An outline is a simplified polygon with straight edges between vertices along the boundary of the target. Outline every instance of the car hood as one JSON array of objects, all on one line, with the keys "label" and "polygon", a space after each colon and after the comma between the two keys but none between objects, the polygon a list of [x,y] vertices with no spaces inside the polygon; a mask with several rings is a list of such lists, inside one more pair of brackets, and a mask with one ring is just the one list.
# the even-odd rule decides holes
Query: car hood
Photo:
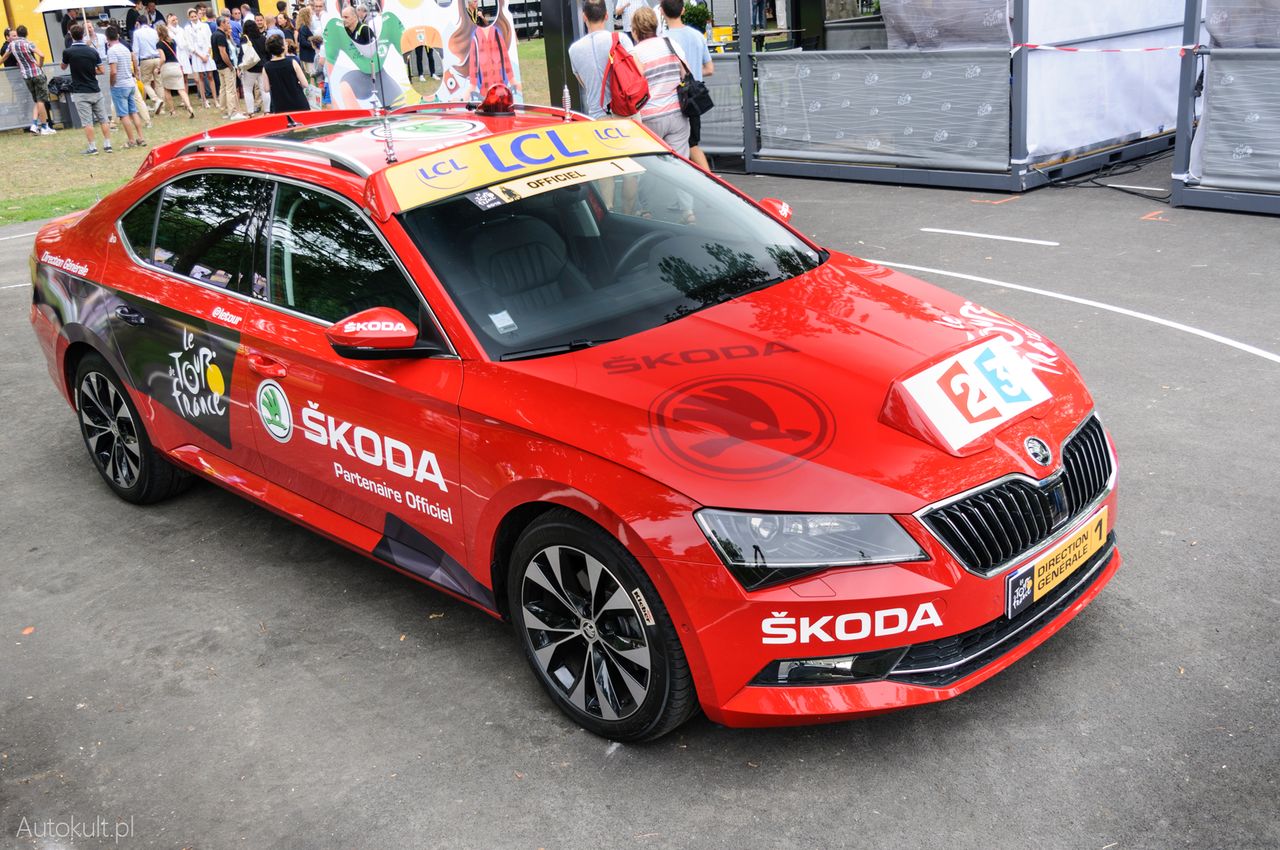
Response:
[{"label": "car hood", "polygon": [[[466,395],[473,410],[476,397],[494,399],[481,413],[607,458],[654,479],[704,505],[786,511],[865,511],[910,513],[931,502],[1016,470],[1040,478],[1050,470],[1033,464],[1022,447],[1025,436],[1040,436],[1056,448],[1093,407],[1075,367],[1055,346],[1023,325],[909,276],[836,253],[826,263],[804,275],[634,336],[575,353],[537,360],[488,365],[486,371],[503,385],[500,391]],[[1050,397],[959,451],[944,444],[899,392],[903,378],[994,336],[1009,341],[1031,366]]]}]

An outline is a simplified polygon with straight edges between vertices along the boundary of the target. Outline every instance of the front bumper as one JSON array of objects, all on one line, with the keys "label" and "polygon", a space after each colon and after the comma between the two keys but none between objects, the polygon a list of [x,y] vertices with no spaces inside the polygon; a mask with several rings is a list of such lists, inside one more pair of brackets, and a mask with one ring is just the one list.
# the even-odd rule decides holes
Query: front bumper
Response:
[{"label": "front bumper", "polygon": [[[1059,585],[1012,620],[1005,616],[1005,576],[1023,565],[985,579],[964,570],[940,547],[930,552],[931,562],[837,571],[764,591],[746,593],[721,569],[687,563],[662,565],[675,584],[688,619],[682,628],[688,650],[702,705],[709,718],[729,726],[764,726],[827,722],[945,700],[965,692],[1011,665],[1050,637],[1094,599],[1122,563],[1114,539],[1115,491],[1111,491],[1094,512],[1081,518],[1056,539],[1065,540],[1106,509],[1108,520],[1104,545]],[[894,649],[906,652],[881,679],[844,684],[752,684],[767,664],[780,660],[874,653]],[[765,622],[778,617],[815,628],[787,631],[788,641],[771,640]],[[906,619],[888,615],[889,628],[866,635],[854,629],[869,621],[875,623],[875,612],[906,611]],[[912,617],[924,607],[937,612],[940,624],[927,617]],[[910,621],[913,629],[897,628]]]},{"label": "front bumper", "polygon": [[[723,724],[742,727],[815,723],[872,714],[950,699],[991,678],[1046,641],[1094,599],[1119,568],[1121,557],[1113,541],[1080,571],[1085,574],[1056,599],[1046,599],[1047,606],[1035,621],[1001,636],[999,641],[978,652],[965,652],[962,647],[968,640],[980,641],[984,626],[953,638],[915,645],[885,680],[856,684],[820,686],[748,686],[708,713]],[[939,664],[921,663],[922,650],[937,652]]]}]

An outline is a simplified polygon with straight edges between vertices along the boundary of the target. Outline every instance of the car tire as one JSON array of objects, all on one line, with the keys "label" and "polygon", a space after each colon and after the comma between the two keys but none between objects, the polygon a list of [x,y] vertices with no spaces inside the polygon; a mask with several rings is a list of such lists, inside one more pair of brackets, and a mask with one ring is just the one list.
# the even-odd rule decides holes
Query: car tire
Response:
[{"label": "car tire", "polygon": [[536,676],[558,707],[590,732],[615,741],[630,742],[657,739],[693,716],[699,705],[688,663],[669,615],[656,590],[636,560],[615,538],[574,512],[558,508],[543,515],[522,534],[513,550],[507,584],[509,611],[525,655]]},{"label": "car tire", "polygon": [[164,500],[186,489],[193,482],[190,474],[172,465],[154,449],[137,409],[117,375],[100,355],[93,353],[84,356],[77,365],[73,387],[75,407],[83,440],[96,469],[113,492],[126,501],[137,504],[148,504]]}]

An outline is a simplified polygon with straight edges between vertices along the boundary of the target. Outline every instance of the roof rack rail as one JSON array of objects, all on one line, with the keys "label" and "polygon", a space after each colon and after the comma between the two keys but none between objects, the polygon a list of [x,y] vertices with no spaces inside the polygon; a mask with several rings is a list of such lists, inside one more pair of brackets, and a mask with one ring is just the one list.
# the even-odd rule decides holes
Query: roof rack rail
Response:
[{"label": "roof rack rail", "polygon": [[337,152],[317,146],[313,143],[304,143],[285,139],[253,137],[211,137],[194,140],[185,145],[177,152],[176,157],[196,151],[218,147],[237,147],[280,150],[314,157],[326,160],[334,167],[344,169],[361,178],[368,178],[372,172],[365,164]]},{"label": "roof rack rail", "polygon": [[[420,111],[435,110],[453,110],[462,109],[469,112],[474,112],[480,103],[465,101],[447,101],[413,104],[400,107],[391,111],[391,115],[406,114]],[[571,110],[567,112],[559,107],[530,104],[513,104],[513,111],[541,113],[561,118],[568,116],[574,120],[591,120],[589,116],[583,113]]]}]

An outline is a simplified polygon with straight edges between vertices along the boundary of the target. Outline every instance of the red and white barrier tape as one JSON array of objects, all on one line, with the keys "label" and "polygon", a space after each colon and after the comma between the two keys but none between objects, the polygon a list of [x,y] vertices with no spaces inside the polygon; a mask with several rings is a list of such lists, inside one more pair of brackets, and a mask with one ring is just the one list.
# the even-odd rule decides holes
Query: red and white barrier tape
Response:
[{"label": "red and white barrier tape", "polygon": [[1176,50],[1183,56],[1187,50],[1196,50],[1201,45],[1178,45],[1147,47],[1119,48],[1091,48],[1024,43],[1012,45],[1014,54],[1020,49],[1077,53],[1143,53]]}]

